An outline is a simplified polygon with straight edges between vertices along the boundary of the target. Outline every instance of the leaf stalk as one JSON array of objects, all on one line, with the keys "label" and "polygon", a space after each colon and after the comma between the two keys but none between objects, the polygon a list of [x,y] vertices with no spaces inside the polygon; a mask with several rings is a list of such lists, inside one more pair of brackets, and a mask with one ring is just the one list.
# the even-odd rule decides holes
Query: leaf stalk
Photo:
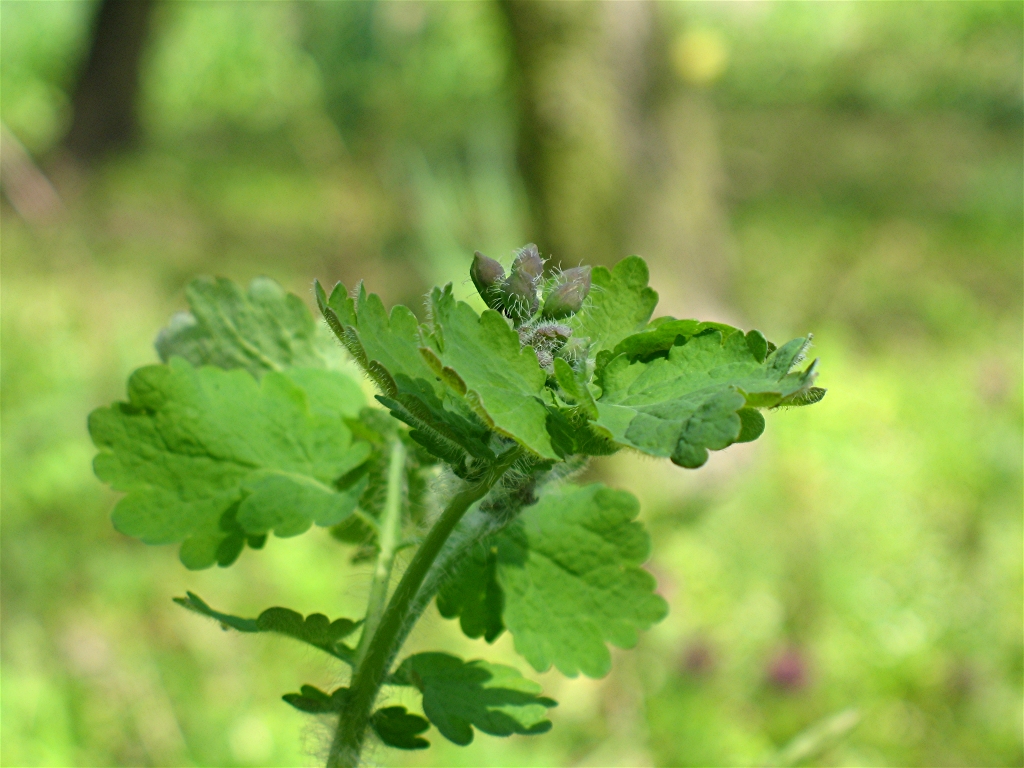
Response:
[{"label": "leaf stalk", "polygon": [[404,489],[404,475],[407,451],[401,440],[397,438],[392,441],[387,481],[386,499],[378,533],[379,551],[372,579],[363,629],[355,656],[355,667],[360,665],[379,624],[384,611],[394,562],[400,543]]}]

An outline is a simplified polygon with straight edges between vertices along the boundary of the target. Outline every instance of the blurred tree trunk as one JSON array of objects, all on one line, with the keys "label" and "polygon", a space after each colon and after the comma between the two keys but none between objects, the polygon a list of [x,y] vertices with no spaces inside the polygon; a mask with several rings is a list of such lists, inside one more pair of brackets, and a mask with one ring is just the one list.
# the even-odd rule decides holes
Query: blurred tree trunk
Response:
[{"label": "blurred tree trunk", "polygon": [[726,66],[724,40],[709,40],[672,17],[672,8],[658,5],[647,50],[649,91],[643,107],[641,149],[635,165],[639,194],[630,232],[630,246],[648,259],[654,283],[661,294],[660,311],[674,315],[737,322],[728,300],[733,274],[726,202],[726,178],[720,142],[719,114],[710,90]]},{"label": "blurred tree trunk", "polygon": [[155,0],[102,0],[94,22],[89,52],[72,96],[73,117],[71,126],[65,140],[66,147],[79,159],[88,160],[129,145],[136,138],[138,129],[137,102],[141,58],[155,4]]},{"label": "blurred tree trunk", "polygon": [[618,101],[612,61],[605,47],[604,4],[588,3],[536,2],[529,0],[502,0],[501,7],[507,20],[512,45],[513,85],[518,108],[517,158],[530,200],[533,234],[543,253],[564,264],[614,262],[623,244],[626,169],[618,115]]},{"label": "blurred tree trunk", "polygon": [[530,200],[534,237],[544,253],[565,265],[582,262],[611,264],[632,252],[646,257],[663,296],[662,311],[692,315],[705,311],[722,317],[721,303],[730,279],[723,173],[715,108],[702,83],[695,83],[674,62],[673,53],[679,42],[678,23],[653,2],[566,3],[531,0],[501,0],[512,42],[514,87],[518,106],[518,162]]}]

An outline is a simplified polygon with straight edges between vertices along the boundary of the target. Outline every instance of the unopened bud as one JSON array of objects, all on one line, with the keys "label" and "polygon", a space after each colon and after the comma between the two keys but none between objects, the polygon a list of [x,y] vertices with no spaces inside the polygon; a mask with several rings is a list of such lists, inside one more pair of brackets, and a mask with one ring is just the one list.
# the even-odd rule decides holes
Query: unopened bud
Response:
[{"label": "unopened bud", "polygon": [[531,278],[535,285],[543,273],[543,268],[544,262],[540,257],[538,249],[535,244],[530,243],[518,250],[517,254],[512,266],[513,273],[521,273]]},{"label": "unopened bud", "polygon": [[561,345],[572,336],[572,331],[569,326],[558,323],[543,323],[536,326],[533,331],[533,338],[541,342],[545,342],[549,341]]},{"label": "unopened bud", "polygon": [[488,257],[477,251],[474,256],[470,271],[470,275],[475,287],[488,306],[496,309],[501,302],[499,293],[501,284],[504,277],[504,271],[499,262]]},{"label": "unopened bud", "polygon": [[547,295],[542,312],[542,316],[547,319],[559,319],[573,315],[581,309],[584,301],[589,293],[591,285],[590,266],[571,268],[563,272],[556,284]]},{"label": "unopened bud", "polygon": [[513,270],[512,274],[502,282],[500,290],[503,311],[517,325],[523,323],[535,314],[539,303],[535,283],[533,278],[521,271]]}]

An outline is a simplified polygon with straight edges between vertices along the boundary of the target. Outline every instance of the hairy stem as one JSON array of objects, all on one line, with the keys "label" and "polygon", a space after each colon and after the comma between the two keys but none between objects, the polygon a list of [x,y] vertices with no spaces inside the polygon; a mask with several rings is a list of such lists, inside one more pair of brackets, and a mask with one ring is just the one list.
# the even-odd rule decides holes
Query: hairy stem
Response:
[{"label": "hairy stem", "polygon": [[372,580],[362,633],[355,657],[355,667],[361,664],[382,617],[390,584],[392,569],[400,537],[406,448],[397,437],[392,443],[387,481],[386,499],[378,533],[379,552]]},{"label": "hairy stem", "polygon": [[457,524],[471,506],[485,496],[522,454],[522,449],[517,447],[503,454],[483,478],[457,493],[450,501],[417,550],[390,600],[361,662],[355,670],[345,705],[340,715],[327,763],[327,768],[354,768],[358,764],[372,707],[392,661],[397,653],[400,641],[404,639],[414,600],[433,563]]}]

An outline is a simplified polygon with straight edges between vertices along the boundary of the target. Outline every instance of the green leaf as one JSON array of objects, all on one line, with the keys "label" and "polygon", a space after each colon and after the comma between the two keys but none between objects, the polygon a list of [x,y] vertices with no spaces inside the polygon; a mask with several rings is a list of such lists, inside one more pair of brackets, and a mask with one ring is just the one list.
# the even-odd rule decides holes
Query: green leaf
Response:
[{"label": "green leaf", "polygon": [[[332,526],[351,511],[357,491],[335,492],[332,483],[365,461],[371,452],[368,443],[353,440],[342,414],[351,410],[348,406],[335,407],[332,415],[324,404],[314,410],[306,393],[289,374],[268,373],[258,382],[242,370],[227,371],[210,367],[196,369],[180,358],[172,358],[170,364],[139,368],[128,381],[128,401],[94,411],[89,418],[90,434],[99,451],[93,466],[98,477],[126,495],[117,504],[112,515],[116,529],[150,544],[182,542],[181,558],[188,568],[205,568],[218,561],[224,566],[237,557],[246,536],[258,537],[272,529],[279,535],[296,535],[313,524]],[[318,370],[299,375],[309,381],[344,376],[338,372]]]},{"label": "green leaf", "polygon": [[[679,320],[668,317],[662,317],[652,322],[645,330],[622,339],[607,356],[609,360],[621,354],[626,355],[631,362],[640,359],[645,359],[669,349],[704,331],[717,329],[726,337],[740,330],[724,324],[713,322],[703,322],[691,319]],[[767,344],[760,332],[752,331],[763,345]],[[763,361],[765,355],[762,351],[759,359]]]},{"label": "green leaf", "polygon": [[264,610],[257,619],[247,619],[214,610],[197,595],[187,591],[187,596],[174,598],[174,602],[190,610],[215,619],[223,625],[245,633],[269,632],[283,634],[311,645],[351,664],[353,651],[341,641],[353,633],[363,622],[341,618],[331,621],[323,614],[315,613],[303,618],[302,614],[287,608],[275,607]]},{"label": "green leaf", "polygon": [[802,372],[789,373],[802,358],[810,339],[795,339],[763,359],[763,337],[733,333],[725,337],[717,327],[702,332],[651,361],[633,361],[624,353],[614,358],[598,375],[602,393],[597,403],[599,417],[594,423],[616,442],[655,456],[669,457],[683,467],[697,467],[706,462],[709,450],[721,450],[741,438],[752,439],[760,433],[757,420],[748,414],[746,428],[740,409],[773,407],[809,391],[815,378],[814,363]]},{"label": "green leaf", "polygon": [[370,724],[383,743],[394,748],[410,750],[423,749],[429,747],[429,742],[425,739],[418,736],[429,728],[429,721],[418,715],[408,713],[404,706],[390,706],[378,710],[370,717]]},{"label": "green leaf", "polygon": [[483,637],[489,642],[493,642],[504,630],[502,615],[504,601],[502,591],[496,580],[497,548],[492,546],[480,546],[473,549],[464,557],[451,577],[443,583],[436,598],[437,606],[441,615],[447,618],[459,617],[462,630],[468,637],[475,638]]},{"label": "green leaf", "polygon": [[742,408],[736,413],[741,422],[741,430],[735,441],[741,443],[746,442],[750,442],[758,438],[763,432],[766,426],[764,416],[757,410],[753,408]]},{"label": "green leaf", "polygon": [[404,660],[392,678],[398,684],[413,685],[423,693],[423,709],[428,719],[449,740],[460,745],[470,744],[474,738],[473,727],[494,736],[507,736],[514,733],[532,735],[547,732],[552,725],[546,718],[546,709],[556,705],[552,700],[539,696],[542,688],[536,683],[526,679],[514,668],[478,660],[467,662],[457,657],[442,653],[419,653]]},{"label": "green leaf", "polygon": [[260,470],[253,473],[240,484],[249,494],[240,504],[237,519],[246,532],[260,534],[273,530],[278,537],[288,537],[304,533],[313,522],[322,527],[337,525],[351,515],[368,484],[368,478],[364,478],[351,489],[341,492],[313,478],[302,474],[269,470]]},{"label": "green leaf", "polygon": [[778,405],[778,407],[797,407],[809,405],[819,402],[823,399],[827,391],[826,389],[818,387],[810,387],[806,392],[799,392],[783,399]]},{"label": "green leaf", "polygon": [[620,450],[620,446],[598,431],[587,419],[586,413],[578,409],[551,407],[548,414],[547,425],[554,449],[561,457],[566,458],[572,455],[593,456],[610,455]]},{"label": "green leaf", "polygon": [[546,494],[497,537],[497,579],[504,597],[503,622],[514,638],[516,650],[538,671],[546,671],[553,663],[562,673],[573,677],[581,671],[591,677],[601,677],[611,669],[607,642],[624,649],[635,646],[640,631],[659,621],[667,614],[667,603],[654,593],[655,579],[639,566],[649,557],[649,538],[636,518],[640,506],[633,495],[596,484],[581,487],[566,486]]},{"label": "green leaf", "polygon": [[443,290],[435,289],[431,297],[431,308],[434,325],[433,348],[422,351],[437,376],[465,398],[475,413],[496,430],[512,438],[540,457],[557,459],[545,426],[547,413],[542,398],[547,378],[532,348],[521,348],[519,337],[501,314],[487,309],[479,316],[467,303],[454,301],[450,285]]},{"label": "green leaf", "polygon": [[351,376],[339,372],[308,368],[289,368],[282,373],[303,391],[307,398],[311,411],[335,418],[352,419],[360,418],[366,407],[366,399],[360,386]]},{"label": "green leaf", "polygon": [[155,346],[164,363],[174,356],[183,357],[195,366],[212,365],[226,369],[243,368],[257,378],[269,371],[278,371],[291,367],[323,368],[336,366],[342,360],[328,337],[322,333],[301,298],[284,291],[282,287],[270,278],[258,277],[251,282],[247,294],[226,278],[201,277],[191,282],[185,291],[191,312],[178,312],[156,338]]},{"label": "green leaf", "polygon": [[301,614],[290,609],[279,607],[273,607],[262,612],[256,621],[260,631],[284,634],[320,649],[347,662],[351,661],[351,651],[340,642],[353,633],[362,622],[341,618],[331,621],[324,614],[314,613],[304,618]]},{"label": "green leaf", "polygon": [[375,381],[385,395],[394,395],[392,380],[401,373],[413,380],[421,380],[440,395],[443,391],[434,374],[421,357],[419,349],[423,344],[419,323],[411,311],[403,305],[395,305],[389,315],[379,295],[367,293],[361,282],[358,287],[356,298],[350,298],[344,284],[337,284],[328,299],[318,281],[315,286],[318,304],[329,325],[356,361]]},{"label": "green leaf", "polygon": [[383,394],[378,398],[396,417],[413,427],[412,437],[433,455],[449,463],[462,475],[467,456],[493,461],[494,455],[487,445],[491,433],[461,397],[462,391],[454,396],[420,353],[426,342],[423,331],[410,310],[400,305],[393,308],[389,316],[379,296],[367,293],[360,283],[355,300],[349,296],[344,286],[338,283],[328,300],[320,284],[316,282],[315,287],[318,303],[328,323],[356,361],[374,381]]},{"label": "green leaf", "polygon": [[[649,362],[657,356],[663,356],[674,346],[682,345],[692,337],[709,330],[719,330],[725,339],[740,330],[722,323],[689,319],[681,320],[666,316],[657,318],[642,331],[624,338],[611,350],[605,350],[598,354],[595,375],[600,376],[600,371],[613,359],[620,355],[625,355],[631,362],[640,361]],[[748,345],[757,360],[763,362],[768,351],[775,348],[759,331],[753,330],[746,335]]]},{"label": "green leaf", "polygon": [[[412,437],[434,454],[454,464],[448,457],[454,456],[461,459],[462,452],[479,459],[493,462],[495,455],[488,445],[491,432],[476,415],[471,412],[462,398],[449,391],[444,393],[443,401],[423,379],[414,380],[402,374],[395,376],[397,391],[395,397],[377,396],[378,401],[387,407],[395,417],[413,427]],[[435,444],[439,439],[443,446],[438,448]]]},{"label": "green leaf", "polygon": [[285,694],[282,698],[285,702],[299,710],[311,714],[317,714],[336,713],[341,711],[349,692],[348,688],[339,688],[329,695],[312,685],[302,685],[298,694],[294,693]]},{"label": "green leaf", "polygon": [[596,419],[598,415],[596,404],[592,395],[586,383],[572,367],[564,359],[556,358],[554,362],[554,372],[558,383],[567,397],[579,407],[582,412],[592,419]]},{"label": "green leaf", "polygon": [[591,338],[593,352],[612,349],[624,338],[643,330],[646,326],[657,303],[658,295],[654,290],[648,287],[649,273],[646,263],[639,256],[631,256],[619,262],[611,271],[604,267],[595,267],[591,272],[592,287],[582,310],[568,321],[574,336]]}]

